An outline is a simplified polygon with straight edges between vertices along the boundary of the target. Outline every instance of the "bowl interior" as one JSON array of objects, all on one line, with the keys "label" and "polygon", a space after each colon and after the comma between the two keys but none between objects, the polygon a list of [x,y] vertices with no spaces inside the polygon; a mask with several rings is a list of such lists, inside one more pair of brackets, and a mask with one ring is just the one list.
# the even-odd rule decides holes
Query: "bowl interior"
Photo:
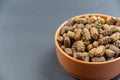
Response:
[{"label": "bowl interior", "polygon": [[[105,64],[110,63],[115,61],[120,60],[120,57],[116,58],[115,59],[103,62],[88,62],[79,60],[72,57],[66,54],[60,47],[57,41],[57,37],[60,35],[60,31],[64,24],[67,23],[67,19],[63,24],[61,24],[59,28],[57,30],[55,34],[55,42],[56,46],[61,53],[65,55],[63,56],[65,56],[73,60],[73,61],[85,64]],[[93,16],[91,15],[98,16],[99,16],[105,19],[109,17],[110,17],[112,16],[101,14],[85,14],[81,15],[78,15],[78,17]],[[74,15],[74,17],[75,17],[75,16]]]}]

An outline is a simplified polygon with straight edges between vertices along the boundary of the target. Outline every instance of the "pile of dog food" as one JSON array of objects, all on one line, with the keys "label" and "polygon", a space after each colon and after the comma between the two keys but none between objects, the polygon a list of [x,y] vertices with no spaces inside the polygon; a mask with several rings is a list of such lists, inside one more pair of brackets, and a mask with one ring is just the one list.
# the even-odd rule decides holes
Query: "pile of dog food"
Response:
[{"label": "pile of dog food", "polygon": [[92,62],[102,62],[114,59],[120,56],[120,18],[112,17],[104,18],[100,16],[97,16],[94,15],[90,16],[86,16],[82,17],[76,16],[68,20],[62,27],[60,31],[60,35],[58,36],[57,40],[59,44],[59,45],[64,52],[72,57],[83,61]]}]

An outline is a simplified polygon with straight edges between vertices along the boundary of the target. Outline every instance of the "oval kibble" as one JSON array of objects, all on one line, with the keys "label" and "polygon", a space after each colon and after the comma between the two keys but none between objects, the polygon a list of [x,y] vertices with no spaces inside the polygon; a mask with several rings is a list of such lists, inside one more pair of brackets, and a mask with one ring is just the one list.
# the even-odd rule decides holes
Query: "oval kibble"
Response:
[{"label": "oval kibble", "polygon": [[73,38],[75,34],[73,33],[75,32],[69,31],[68,30],[67,35],[68,37]]},{"label": "oval kibble", "polygon": [[81,51],[84,52],[85,50],[85,46],[83,42],[84,41],[77,41],[76,43],[76,47],[77,51]]},{"label": "oval kibble", "polygon": [[60,35],[57,39],[57,40],[59,43],[63,43],[64,38],[61,36]]},{"label": "oval kibble", "polygon": [[82,40],[87,40],[87,41],[91,39],[90,33],[88,29],[86,28],[84,28],[82,34]]},{"label": "oval kibble", "polygon": [[84,52],[85,53],[77,52],[75,53],[74,54],[74,58],[84,61],[85,61],[89,62],[89,58],[90,59],[88,55],[88,53]]},{"label": "oval kibble", "polygon": [[120,48],[120,40],[118,40],[114,42],[113,45],[119,48]]},{"label": "oval kibble", "polygon": [[104,45],[109,43],[110,41],[111,43],[111,40],[109,36],[105,36],[107,37],[104,37],[98,40],[99,44],[100,44]]},{"label": "oval kibble", "polygon": [[106,49],[105,52],[106,57],[114,57],[115,53],[115,52],[109,49]]},{"label": "oval kibble", "polygon": [[110,37],[112,41],[115,41],[120,39],[120,33],[118,32],[115,33],[110,36]]},{"label": "oval kibble", "polygon": [[108,25],[112,25],[116,24],[117,20],[115,17],[111,17],[106,19],[108,20],[106,21]]},{"label": "oval kibble", "polygon": [[103,56],[105,52],[105,46],[101,45],[97,47],[95,51],[95,56],[99,56],[97,57],[102,56]]},{"label": "oval kibble", "polygon": [[96,28],[92,28],[90,29],[90,33],[92,37],[92,38],[96,40],[98,37],[98,30]]},{"label": "oval kibble", "polygon": [[113,45],[110,45],[109,49],[110,49],[116,53],[115,56],[116,57],[118,57],[120,54],[120,49]]},{"label": "oval kibble", "polygon": [[93,62],[102,62],[106,61],[105,58],[106,57],[94,57],[90,60]]},{"label": "oval kibble", "polygon": [[112,34],[114,32],[111,30],[104,30],[102,33],[103,36],[108,36]]},{"label": "oval kibble", "polygon": [[71,43],[71,41],[69,37],[65,37],[64,39],[64,43],[65,47],[70,47]]},{"label": "oval kibble", "polygon": [[98,41],[94,41],[92,45],[94,46],[92,47],[98,47],[99,44]]},{"label": "oval kibble", "polygon": [[64,50],[68,55],[73,56],[73,52],[72,52],[71,48],[65,48]]}]

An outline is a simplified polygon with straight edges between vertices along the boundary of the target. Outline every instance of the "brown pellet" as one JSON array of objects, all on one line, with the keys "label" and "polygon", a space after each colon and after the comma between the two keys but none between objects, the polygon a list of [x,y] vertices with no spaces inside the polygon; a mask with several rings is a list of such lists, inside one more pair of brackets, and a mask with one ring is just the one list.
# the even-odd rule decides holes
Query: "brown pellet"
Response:
[{"label": "brown pellet", "polygon": [[95,51],[95,56],[99,56],[97,57],[102,56],[103,56],[105,52],[105,46],[101,45],[97,47]]},{"label": "brown pellet", "polygon": [[106,61],[105,57],[94,57],[90,59],[92,60],[90,61],[95,62],[102,62]]},{"label": "brown pellet", "polygon": [[57,39],[57,40],[59,43],[63,43],[64,38],[61,36],[60,35]]},{"label": "brown pellet", "polygon": [[115,25],[117,20],[115,17],[111,17],[107,18],[107,22],[106,20],[107,24],[111,25]]},{"label": "brown pellet", "polygon": [[77,51],[81,51],[84,52],[85,50],[85,46],[83,41],[77,41],[76,43],[76,47]]},{"label": "brown pellet", "polygon": [[115,52],[109,49],[106,49],[105,52],[106,57],[114,57],[115,53]]},{"label": "brown pellet", "polygon": [[120,39],[120,33],[118,32],[115,33],[110,36],[110,37],[112,41],[115,41]]},{"label": "brown pellet", "polygon": [[73,56],[73,52],[72,52],[71,48],[65,48],[64,50],[68,55]]},{"label": "brown pellet", "polygon": [[71,41],[69,37],[65,37],[64,39],[64,43],[65,47],[70,47],[71,45]]},{"label": "brown pellet", "polygon": [[92,28],[90,29],[90,33],[92,37],[92,38],[96,40],[98,37],[98,30],[96,28]]},{"label": "brown pellet", "polygon": [[120,54],[120,49],[113,45],[110,45],[109,49],[110,49],[116,53],[115,56],[116,57],[118,57]]},{"label": "brown pellet", "polygon": [[85,53],[77,52],[74,54],[74,58],[75,58],[80,60],[89,62],[89,61],[90,57],[89,59],[88,53],[84,52]]},{"label": "brown pellet", "polygon": [[110,41],[111,43],[111,40],[109,36],[105,36],[107,37],[104,37],[98,40],[99,44],[100,44],[104,45],[109,43]]},{"label": "brown pellet", "polygon": [[118,40],[114,42],[113,45],[119,48],[120,48],[120,40]]}]

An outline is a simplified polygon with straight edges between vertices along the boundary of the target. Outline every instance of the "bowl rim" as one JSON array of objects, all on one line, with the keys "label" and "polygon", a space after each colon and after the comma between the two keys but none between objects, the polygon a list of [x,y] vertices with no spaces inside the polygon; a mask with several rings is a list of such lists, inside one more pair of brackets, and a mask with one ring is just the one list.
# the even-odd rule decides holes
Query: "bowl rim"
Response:
[{"label": "bowl rim", "polygon": [[[56,47],[63,55],[76,62],[86,64],[106,64],[114,62],[120,60],[120,57],[116,58],[115,59],[103,62],[88,62],[76,59],[66,54],[60,47],[57,41],[58,34],[59,34],[61,29],[63,26],[67,21],[68,20],[65,21],[60,25],[55,33],[54,39]],[[91,16],[93,15],[98,16],[105,17],[103,18],[111,17],[111,16],[103,14],[93,13],[89,13],[91,14],[87,14],[77,15],[78,17]],[[71,18],[75,17],[77,16],[74,16]]]}]

